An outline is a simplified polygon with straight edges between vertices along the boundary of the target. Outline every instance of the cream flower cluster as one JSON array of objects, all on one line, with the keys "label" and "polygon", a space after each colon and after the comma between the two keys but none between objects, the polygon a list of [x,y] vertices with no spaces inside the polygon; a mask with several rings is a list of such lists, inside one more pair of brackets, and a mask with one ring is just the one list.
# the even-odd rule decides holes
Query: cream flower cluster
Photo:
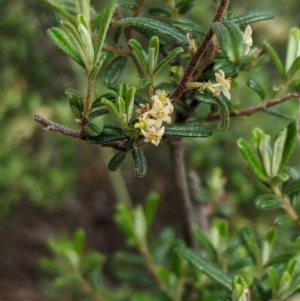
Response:
[{"label": "cream flower cluster", "polygon": [[230,101],[231,97],[230,92],[229,92],[231,89],[231,81],[230,77],[226,79],[223,70],[219,69],[221,70],[218,70],[218,73],[215,73],[216,83],[207,82],[201,83],[200,91],[201,90],[209,89],[207,90],[209,90],[216,95],[220,95],[220,93],[223,93]]},{"label": "cream flower cluster", "polygon": [[169,124],[171,123],[171,119],[170,115],[172,114],[174,109],[173,105],[164,90],[162,90],[157,94],[152,96],[151,99],[152,100],[151,107],[147,104],[140,104],[140,109],[136,110],[137,114],[139,115],[137,123],[133,126],[140,129],[142,134],[146,139],[143,141],[150,142],[157,146],[160,142],[166,128],[163,125],[164,122]]}]

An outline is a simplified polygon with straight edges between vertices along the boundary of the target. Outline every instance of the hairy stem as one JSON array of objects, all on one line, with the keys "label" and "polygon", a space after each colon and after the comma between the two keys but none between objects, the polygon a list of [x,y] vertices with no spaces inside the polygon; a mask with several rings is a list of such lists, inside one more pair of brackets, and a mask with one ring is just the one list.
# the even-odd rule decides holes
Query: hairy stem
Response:
[{"label": "hairy stem", "polygon": [[[212,38],[214,34],[211,25],[208,31],[204,37],[200,45],[193,56],[192,57],[190,62],[179,84],[176,88],[175,90],[170,97],[173,103],[177,100],[186,89],[186,85],[190,80],[191,79],[197,65],[199,61],[203,55]],[[222,17],[225,12],[229,2],[229,0],[221,0],[219,4],[218,8],[212,23],[216,22],[221,21]]]}]

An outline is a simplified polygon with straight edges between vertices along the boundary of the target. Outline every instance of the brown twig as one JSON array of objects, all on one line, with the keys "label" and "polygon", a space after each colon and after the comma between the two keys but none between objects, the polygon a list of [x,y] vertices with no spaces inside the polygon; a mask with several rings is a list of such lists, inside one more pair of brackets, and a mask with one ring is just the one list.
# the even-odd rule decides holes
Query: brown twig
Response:
[{"label": "brown twig", "polygon": [[[249,116],[250,116],[260,111],[263,111],[268,108],[277,105],[293,98],[300,99],[300,95],[296,93],[291,93],[281,98],[271,99],[257,106],[248,108],[240,111],[234,111],[230,112],[230,117]],[[206,121],[215,121],[220,119],[220,115],[219,114],[215,115],[209,115],[203,119]]]},{"label": "brown twig", "polygon": [[[44,126],[47,131],[53,131],[62,134],[66,136],[83,140],[86,140],[87,136],[82,130],[75,130],[61,125],[53,122],[39,115],[34,115],[34,120]],[[124,142],[120,140],[121,141],[117,141],[111,142],[100,146],[115,148],[113,149],[115,149],[119,151],[126,152],[126,148]]]},{"label": "brown twig", "polygon": [[[181,80],[181,81],[174,91],[170,97],[173,103],[174,102],[178,99],[185,90],[186,89],[186,85],[190,80],[199,61],[203,55],[212,38],[214,34],[213,30],[211,25],[210,27],[203,39],[197,50],[193,56]],[[222,17],[226,10],[229,0],[221,0],[219,4],[218,8],[212,23],[216,22],[221,21]]]}]

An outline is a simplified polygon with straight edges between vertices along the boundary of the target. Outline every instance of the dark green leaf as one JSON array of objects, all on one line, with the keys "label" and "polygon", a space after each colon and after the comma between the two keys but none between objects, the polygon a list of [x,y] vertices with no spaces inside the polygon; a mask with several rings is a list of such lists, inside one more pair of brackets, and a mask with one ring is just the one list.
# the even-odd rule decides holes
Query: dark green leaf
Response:
[{"label": "dark green leaf", "polygon": [[258,264],[260,263],[261,253],[256,239],[253,232],[252,231],[249,227],[242,227],[240,230],[244,243],[248,251],[254,262],[254,263]]},{"label": "dark green leaf", "polygon": [[289,183],[283,187],[283,193],[288,194],[295,192],[298,192],[300,189],[300,178],[297,179]]},{"label": "dark green leaf", "polygon": [[153,7],[148,10],[148,14],[153,16],[169,18],[171,17],[171,13],[168,11],[164,9]]},{"label": "dark green leaf", "polygon": [[127,62],[127,58],[123,56],[118,56],[113,60],[109,66],[108,66],[103,78],[104,78],[104,82],[108,87],[113,85],[116,84],[123,72],[126,66]]},{"label": "dark green leaf", "polygon": [[261,87],[255,80],[249,79],[247,82],[248,87],[249,87],[253,90],[260,96],[260,97],[262,101],[265,97],[265,93]]},{"label": "dark green leaf", "polygon": [[252,258],[251,257],[248,257],[244,258],[240,258],[229,262],[227,266],[229,272],[230,271],[235,271],[242,268],[253,265],[254,263]]},{"label": "dark green leaf", "polygon": [[187,137],[208,137],[212,135],[212,133],[211,129],[204,125],[191,124],[177,125],[173,125],[175,124],[171,125],[166,125],[164,135],[168,136]]},{"label": "dark green leaf", "polygon": [[169,25],[154,19],[139,17],[135,17],[137,18],[127,18],[123,19],[115,24],[116,27],[124,26],[128,25],[145,28],[154,32],[168,37],[178,42],[188,46],[189,45],[189,41],[186,36]]},{"label": "dark green leaf", "polygon": [[106,3],[104,7],[94,20],[92,24],[92,29],[95,30],[99,25],[99,30],[97,36],[95,48],[95,57],[94,62],[97,62],[100,56],[104,41],[106,37],[107,33],[110,23],[110,21],[116,8],[118,7],[118,3],[116,1],[110,0],[111,1],[106,1]]},{"label": "dark green leaf", "polygon": [[139,82],[139,87],[144,88],[148,86],[153,85],[153,80],[151,79],[144,79]]},{"label": "dark green leaf", "polygon": [[172,26],[184,32],[185,33],[189,33],[197,35],[202,37],[203,36],[204,36],[206,32],[204,28],[193,22],[188,19],[181,18],[177,18],[172,22]]},{"label": "dark green leaf", "polygon": [[289,175],[284,173],[280,174],[273,173],[277,175],[273,177],[272,178],[270,182],[270,185],[273,186],[277,186],[281,184],[283,182],[288,180],[289,179]]},{"label": "dark green leaf", "polygon": [[86,116],[88,120],[92,120],[97,117],[107,114],[108,114],[111,112],[107,109],[97,109],[99,110],[95,110],[92,112],[87,116]]},{"label": "dark green leaf", "polygon": [[183,0],[181,1],[176,4],[176,8],[178,8],[178,12],[180,15],[184,15],[185,14],[194,7],[194,6],[196,2],[195,0]]},{"label": "dark green leaf", "polygon": [[126,156],[126,153],[122,152],[118,152],[120,153],[115,154],[109,162],[108,165],[108,169],[111,171],[115,171],[120,167],[124,160]]},{"label": "dark green leaf", "polygon": [[271,209],[277,208],[281,206],[281,203],[279,199],[275,196],[271,194],[264,194],[257,197],[254,202],[256,207],[260,209],[266,210]]},{"label": "dark green leaf", "polygon": [[276,271],[273,267],[269,267],[267,270],[268,278],[269,278],[269,282],[270,282],[273,295],[275,296],[279,286],[279,279]]},{"label": "dark green leaf", "polygon": [[93,102],[91,107],[92,109],[105,105],[102,102],[101,98],[106,98],[108,100],[113,102],[114,104],[116,101],[116,95],[112,93],[108,93],[104,94],[96,98]]},{"label": "dark green leaf", "polygon": [[123,32],[123,28],[119,27],[121,28],[116,29],[114,37],[114,40],[115,44],[118,44]]},{"label": "dark green leaf", "polygon": [[141,105],[139,104],[145,104],[149,102],[140,95],[139,94],[135,94],[134,100],[134,104],[137,106]]},{"label": "dark green leaf", "polygon": [[216,36],[221,50],[224,55],[230,62],[237,63],[241,61],[244,57],[244,43],[242,33],[238,26],[232,22],[228,21],[221,22],[216,22],[212,24],[212,28]]},{"label": "dark green leaf", "polygon": [[65,92],[69,101],[69,103],[73,113],[76,118],[81,119],[84,107],[83,102],[84,96],[79,92],[73,89],[67,89],[66,92]]},{"label": "dark green leaf", "polygon": [[104,134],[106,135],[102,135],[95,137],[88,137],[86,141],[90,144],[97,144],[104,145],[109,143],[112,142],[126,139],[128,137],[124,135],[108,135]]},{"label": "dark green leaf", "polygon": [[235,75],[238,71],[238,69],[236,65],[224,59],[216,61],[213,67],[213,71],[216,72],[218,72],[220,69],[225,73],[226,77],[231,77]]},{"label": "dark green leaf", "polygon": [[84,131],[88,136],[95,137],[99,135],[100,135],[101,131],[99,127],[98,126],[94,124],[89,122],[84,128]]},{"label": "dark green leaf", "polygon": [[215,265],[209,261],[204,257],[200,254],[197,253],[193,250],[183,247],[176,247],[173,251],[184,258],[194,266],[209,277],[217,282],[224,287],[228,289],[231,289],[231,285],[232,281],[230,277]]},{"label": "dark green leaf", "polygon": [[119,135],[123,134],[123,130],[118,125],[106,123],[103,127],[103,134],[119,134]]},{"label": "dark green leaf", "polygon": [[145,156],[143,152],[140,148],[134,148],[131,153],[134,160],[135,174],[139,177],[143,177],[146,175],[147,171],[147,162]]},{"label": "dark green leaf", "polygon": [[182,47],[178,47],[170,51],[170,52],[167,56],[156,65],[154,72],[154,74],[156,73],[162,68],[169,63],[178,55],[184,51]]},{"label": "dark green leaf", "polygon": [[268,42],[264,42],[264,46],[268,53],[270,57],[273,61],[276,67],[278,72],[279,72],[280,78],[283,79],[285,78],[285,73],[284,68],[282,62],[279,57],[275,50],[274,49]]},{"label": "dark green leaf", "polygon": [[287,74],[287,78],[290,80],[296,78],[294,77],[298,78],[299,77],[300,65],[300,57],[299,57],[297,58],[296,58],[294,62],[292,64]]},{"label": "dark green leaf", "polygon": [[218,129],[222,131],[226,130],[228,128],[230,119],[229,114],[229,109],[228,109],[226,101],[224,100],[225,96],[221,95],[220,96],[212,95],[217,104],[218,107],[220,112],[220,122],[218,125]]},{"label": "dark green leaf", "polygon": [[283,151],[282,156],[281,162],[280,164],[279,171],[281,171],[285,165],[294,148],[297,139],[295,122],[291,122],[287,127],[287,133]]},{"label": "dark green leaf", "polygon": [[266,267],[279,264],[285,263],[289,261],[290,259],[294,258],[296,254],[293,252],[286,253],[275,256],[268,261],[264,266]]},{"label": "dark green leaf", "polygon": [[251,148],[244,139],[240,138],[237,142],[238,147],[243,156],[243,157],[247,164],[251,172],[255,175],[262,181],[266,181],[266,177],[265,173],[261,164],[255,155]]},{"label": "dark green leaf", "polygon": [[264,10],[254,10],[256,11],[251,11],[244,14],[240,15],[236,17],[232,20],[233,22],[239,25],[245,25],[251,23],[260,21],[264,20],[273,19],[274,17],[274,16],[271,12]]},{"label": "dark green leaf", "polygon": [[60,49],[70,57],[77,63],[82,67],[85,68],[84,62],[83,61],[78,53],[78,52],[66,33],[65,32],[65,31],[59,28],[52,28],[47,31],[47,33],[52,42]]}]

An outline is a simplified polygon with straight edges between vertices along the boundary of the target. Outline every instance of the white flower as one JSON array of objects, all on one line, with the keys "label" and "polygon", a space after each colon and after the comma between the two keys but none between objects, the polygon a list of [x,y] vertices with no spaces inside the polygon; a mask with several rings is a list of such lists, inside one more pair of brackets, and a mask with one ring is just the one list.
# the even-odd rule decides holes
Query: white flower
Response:
[{"label": "white flower", "polygon": [[165,129],[163,125],[160,129],[156,129],[155,127],[150,128],[149,131],[144,131],[146,130],[141,129],[141,131],[143,135],[146,139],[143,141],[148,142],[150,142],[155,145],[156,145],[157,147],[160,142],[162,136],[163,136]]},{"label": "white flower", "polygon": [[169,106],[162,103],[159,99],[155,99],[155,100],[151,109],[149,112],[150,116],[151,116],[156,119],[161,120],[167,123],[171,123],[171,118],[169,115],[172,113]]},{"label": "white flower", "polygon": [[250,51],[250,47],[252,46],[253,42],[253,40],[251,36],[252,34],[252,30],[250,26],[251,25],[248,25],[245,30],[243,34],[244,48],[244,55],[247,55]]},{"label": "white flower", "polygon": [[145,119],[141,118],[140,117],[139,122],[135,123],[134,126],[136,128],[142,129],[147,131],[148,130],[152,127],[153,127],[156,122],[156,120],[152,119]]},{"label": "white flower", "polygon": [[225,76],[224,72],[220,69],[215,75],[216,81],[218,83],[212,84],[212,85],[215,90],[220,93],[221,92],[230,100],[231,97],[229,92],[231,87],[230,81],[231,82],[230,78],[226,79]]}]

